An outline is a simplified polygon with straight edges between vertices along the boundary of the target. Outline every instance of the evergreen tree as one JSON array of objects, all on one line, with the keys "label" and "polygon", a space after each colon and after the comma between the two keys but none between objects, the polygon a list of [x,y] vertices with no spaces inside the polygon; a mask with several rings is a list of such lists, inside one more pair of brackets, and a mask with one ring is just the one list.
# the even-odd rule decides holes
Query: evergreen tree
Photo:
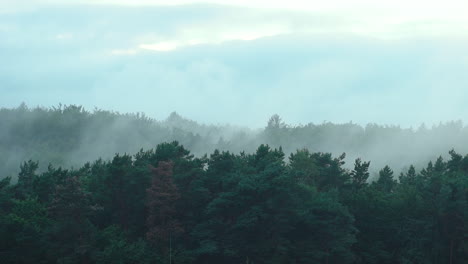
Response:
[{"label": "evergreen tree", "polygon": [[89,263],[93,247],[93,237],[95,234],[95,228],[89,220],[89,218],[99,207],[91,203],[90,195],[82,189],[82,184],[78,176],[70,176],[65,180],[64,184],[56,186],[53,198],[51,205],[48,209],[50,215],[54,220],[53,225],[48,232],[50,243],[48,246],[49,254],[59,262],[68,263]]},{"label": "evergreen tree", "polygon": [[367,180],[369,176],[369,172],[368,172],[370,164],[370,160],[369,162],[362,162],[360,158],[359,158],[355,160],[354,168],[351,172],[351,177],[354,188],[358,189],[363,187],[367,185]]},{"label": "evergreen tree", "polygon": [[177,218],[176,203],[180,196],[177,188],[173,182],[172,176],[173,174],[173,162],[168,162],[160,161],[157,168],[151,167],[151,169],[153,176],[151,187],[147,189],[147,201],[148,213],[147,222],[146,222],[148,230],[146,234],[146,238],[158,247],[164,255],[168,254],[170,260],[172,257],[172,240],[184,231],[181,224]]},{"label": "evergreen tree", "polygon": [[396,186],[396,182],[393,177],[393,171],[387,166],[386,166],[381,170],[379,172],[379,177],[377,181],[376,182],[377,187],[384,192],[392,192]]},{"label": "evergreen tree", "polygon": [[16,195],[20,198],[24,198],[32,196],[34,196],[33,189],[34,191],[34,182],[37,177],[36,171],[37,171],[39,165],[38,162],[35,162],[31,160],[30,159],[29,161],[22,163],[20,167],[20,172],[18,176],[18,182],[16,186]]}]

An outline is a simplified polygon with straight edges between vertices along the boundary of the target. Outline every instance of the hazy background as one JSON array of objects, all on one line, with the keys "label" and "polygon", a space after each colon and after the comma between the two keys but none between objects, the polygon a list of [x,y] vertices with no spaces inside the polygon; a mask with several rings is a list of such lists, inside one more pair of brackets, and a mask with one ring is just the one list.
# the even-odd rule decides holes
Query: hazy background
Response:
[{"label": "hazy background", "polygon": [[324,3],[309,1],[206,1],[202,3],[191,1],[171,1],[171,5],[165,5],[165,1],[3,1],[0,6],[0,107],[15,107],[24,102],[31,106],[53,106],[59,103],[83,105],[89,109],[96,107],[124,112],[143,112],[157,119],[164,119],[173,111],[201,123],[230,124],[261,128],[272,114],[277,113],[291,124],[303,124],[322,121],[391,124],[417,127],[424,122],[429,125],[450,120],[467,120],[468,106],[464,101],[468,94],[468,4],[463,1],[379,1],[328,1]]},{"label": "hazy background", "polygon": [[423,125],[416,129],[412,129],[374,124],[363,126],[350,122],[341,124],[328,122],[317,124],[291,125],[277,115],[273,115],[260,129],[252,129],[228,125],[208,125],[185,118],[176,113],[172,113],[164,120],[154,120],[142,114],[120,113],[97,109],[89,111],[80,106],[67,106],[59,105],[52,108],[30,108],[24,104],[12,109],[0,108],[0,174],[0,178],[11,175],[15,180],[21,163],[28,160],[39,161],[41,171],[46,170],[49,164],[66,168],[78,167],[101,158],[105,160],[111,159],[116,153],[133,155],[142,149],[147,150],[155,148],[159,143],[177,141],[197,157],[212,154],[215,149],[237,153],[254,153],[261,144],[267,144],[274,148],[283,148],[286,163],[290,154],[304,148],[314,152],[325,152],[337,157],[346,152],[345,168],[352,170],[356,157],[370,162],[371,181],[375,178],[376,173],[387,164],[398,174],[407,171],[410,165],[415,165],[418,171],[426,167],[429,161],[434,161],[440,156],[447,158],[449,150],[453,149],[462,154],[468,153],[468,128],[461,121],[444,123],[429,127]]},{"label": "hazy background", "polygon": [[[163,141],[178,140],[199,156],[216,148],[234,151],[253,151],[261,143],[284,147],[286,154],[305,147],[338,155],[347,151],[349,164],[357,157],[373,161],[371,167],[374,171],[389,163],[398,171],[413,163],[421,166],[452,148],[468,152],[466,123],[468,114],[468,4],[464,1],[403,1],[331,0],[326,3],[300,0],[280,1],[195,1],[123,0],[20,1],[0,0],[0,105],[3,109],[0,130],[4,173],[16,171],[21,161],[31,158],[68,166],[102,157],[109,158],[116,152],[134,152],[142,147],[150,148]],[[144,113],[153,120],[149,123],[133,115],[117,115],[102,111],[92,118],[83,109],[72,115],[49,109],[60,104],[84,106],[89,112],[96,108],[124,113]],[[57,131],[77,131],[75,137],[58,144],[49,129],[56,125]],[[286,123],[268,131],[268,120],[276,112]],[[182,116],[170,115],[174,110]],[[54,147],[63,143],[63,150]],[[16,109],[23,101],[26,105]],[[45,107],[33,111],[36,106]]]}]

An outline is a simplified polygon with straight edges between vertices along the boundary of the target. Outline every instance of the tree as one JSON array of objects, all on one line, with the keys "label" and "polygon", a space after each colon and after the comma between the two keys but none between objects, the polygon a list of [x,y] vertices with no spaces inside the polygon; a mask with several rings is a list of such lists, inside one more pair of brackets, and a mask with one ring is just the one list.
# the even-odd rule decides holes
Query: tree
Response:
[{"label": "tree", "polygon": [[8,214],[0,216],[0,254],[4,263],[44,263],[48,262],[46,253],[47,249],[46,238],[45,233],[51,222],[47,215],[47,209],[36,199],[28,198],[24,200],[13,200],[13,206],[11,210]]},{"label": "tree", "polygon": [[148,210],[147,225],[148,230],[146,234],[146,238],[159,248],[166,255],[168,252],[170,261],[172,257],[172,240],[184,231],[177,218],[177,213],[175,204],[180,197],[178,190],[174,183],[172,178],[173,172],[173,163],[160,161],[157,168],[151,167],[150,168],[153,174],[153,177],[151,187],[147,189],[147,206]]},{"label": "tree", "polygon": [[319,169],[315,161],[310,152],[307,149],[297,150],[297,153],[291,153],[289,160],[289,164],[291,177],[293,177],[299,184],[303,184],[311,186],[316,186],[317,188],[319,173]]},{"label": "tree", "polygon": [[272,145],[276,147],[278,147],[282,145],[287,142],[287,137],[288,135],[286,134],[287,128],[286,124],[282,121],[279,115],[275,114],[269,120],[267,126],[264,131],[264,134],[263,134],[265,142]]},{"label": "tree", "polygon": [[367,180],[369,176],[369,174],[368,170],[370,165],[370,161],[368,162],[362,162],[360,158],[359,158],[355,160],[355,163],[353,171],[351,173],[351,177],[353,184],[353,186],[357,189],[359,189],[367,185]]},{"label": "tree", "polygon": [[379,171],[379,177],[377,181],[375,183],[378,188],[384,192],[392,192],[397,184],[393,177],[393,172],[390,168],[389,166],[385,166],[382,170]]},{"label": "tree", "polygon": [[82,188],[79,176],[69,176],[62,185],[57,185],[54,194],[51,205],[48,209],[50,215],[54,221],[52,227],[48,232],[48,236],[50,240],[49,250],[49,254],[55,257],[58,262],[73,263],[89,263],[91,256],[91,252],[93,248],[93,237],[95,233],[95,228],[89,220],[89,218],[94,211],[99,210],[98,206],[92,205],[90,197]]},{"label": "tree", "polygon": [[93,263],[113,264],[154,263],[154,260],[158,258],[151,248],[145,240],[139,237],[135,242],[129,239],[130,234],[127,233],[119,227],[115,225],[112,225],[100,231],[97,236],[97,240],[95,252],[93,255]]},{"label": "tree", "polygon": [[29,160],[29,161],[22,163],[20,167],[20,172],[18,175],[18,182],[16,186],[16,192],[17,196],[23,198],[31,196],[33,196],[34,184],[35,179],[38,177],[36,173],[37,170],[39,165],[38,162],[35,162],[31,160]]},{"label": "tree", "polygon": [[411,164],[408,170],[405,174],[401,173],[400,176],[400,182],[407,184],[413,185],[416,184],[417,178],[417,174],[414,166],[412,165]]}]

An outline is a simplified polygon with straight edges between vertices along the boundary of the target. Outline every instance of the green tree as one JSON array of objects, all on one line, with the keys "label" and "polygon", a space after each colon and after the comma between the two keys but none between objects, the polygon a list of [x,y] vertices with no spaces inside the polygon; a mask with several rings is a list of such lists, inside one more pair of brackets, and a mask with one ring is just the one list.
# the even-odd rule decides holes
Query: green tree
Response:
[{"label": "green tree", "polygon": [[370,161],[368,162],[362,162],[360,158],[359,158],[355,160],[354,169],[352,170],[350,175],[351,177],[354,188],[359,189],[367,185],[367,180],[369,176],[369,171]]},{"label": "green tree", "polygon": [[50,255],[60,263],[88,263],[91,258],[91,253],[93,249],[93,244],[95,232],[95,228],[88,218],[99,208],[91,203],[90,195],[83,190],[82,185],[78,176],[72,176],[67,178],[63,184],[56,187],[51,205],[48,209],[50,215],[53,220],[53,225],[50,229],[47,234],[49,241],[48,247]]},{"label": "green tree", "polygon": [[49,263],[46,253],[45,232],[50,224],[50,220],[47,215],[47,211],[45,207],[35,199],[28,198],[24,200],[13,200],[13,206],[11,210],[8,214],[0,216],[0,233],[1,237],[0,250],[0,254],[4,263]]},{"label": "green tree", "polygon": [[389,166],[385,166],[382,170],[379,171],[379,177],[375,184],[381,191],[386,192],[392,192],[397,184],[396,180],[394,180],[393,176],[393,172],[390,168]]},{"label": "green tree", "polygon": [[36,172],[39,166],[38,162],[35,162],[31,160],[30,159],[29,161],[22,163],[20,167],[20,172],[18,175],[18,181],[16,187],[16,195],[20,198],[24,198],[32,196],[34,196],[34,183],[35,179],[39,176],[36,173]]}]

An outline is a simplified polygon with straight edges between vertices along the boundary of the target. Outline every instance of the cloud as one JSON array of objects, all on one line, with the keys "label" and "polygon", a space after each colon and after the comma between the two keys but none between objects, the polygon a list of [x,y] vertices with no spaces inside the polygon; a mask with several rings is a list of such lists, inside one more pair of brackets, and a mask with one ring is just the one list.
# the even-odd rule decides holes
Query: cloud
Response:
[{"label": "cloud", "polygon": [[147,50],[162,51],[168,51],[175,50],[178,46],[179,48],[180,44],[176,42],[159,42],[161,43],[145,44],[141,44],[140,43],[139,48]]},{"label": "cloud", "polygon": [[[415,0],[410,2],[401,0],[379,2],[367,0],[333,0],[320,3],[300,0],[283,1],[243,0],[236,1],[210,0],[201,5],[197,1],[179,0],[172,1],[146,0],[103,0],[41,1],[18,1],[2,0],[7,2],[0,10],[14,10],[18,13],[45,13],[52,12],[52,18],[60,19],[60,23],[71,23],[76,24],[84,21],[79,16],[84,14],[88,20],[87,26],[100,28],[109,25],[119,25],[119,31],[127,32],[130,28],[150,31],[156,24],[156,31],[163,31],[168,35],[180,34],[182,38],[189,32],[196,33],[191,39],[205,39],[212,34],[216,39],[222,30],[234,36],[237,31],[245,40],[246,31],[253,30],[256,36],[271,35],[277,31],[292,33],[352,33],[381,38],[406,38],[412,35],[467,36],[468,28],[468,2],[459,0],[438,1],[426,0]],[[152,42],[170,41],[158,39]],[[67,13],[70,17],[60,16]],[[187,41],[178,37],[178,41]],[[163,26],[171,26],[164,30]]]},{"label": "cloud", "polygon": [[133,55],[137,54],[138,50],[134,49],[114,49],[109,52],[113,55]]},{"label": "cloud", "polygon": [[468,41],[456,26],[450,31],[454,22],[433,21],[389,24],[390,26],[367,24],[351,15],[341,17],[339,10],[333,13],[321,12],[272,10],[210,5],[158,6],[144,7],[94,6],[56,6],[0,15],[0,106],[15,106],[23,101],[33,105],[82,104],[89,108],[97,107],[123,111],[141,111],[158,118],[164,118],[174,110],[190,118],[204,122],[229,123],[262,127],[270,115],[277,112],[286,120],[297,123],[329,121],[342,122],[352,121],[360,123],[375,122],[412,125],[424,122],[429,124],[444,120],[464,118],[468,111],[462,100],[467,97]]}]

